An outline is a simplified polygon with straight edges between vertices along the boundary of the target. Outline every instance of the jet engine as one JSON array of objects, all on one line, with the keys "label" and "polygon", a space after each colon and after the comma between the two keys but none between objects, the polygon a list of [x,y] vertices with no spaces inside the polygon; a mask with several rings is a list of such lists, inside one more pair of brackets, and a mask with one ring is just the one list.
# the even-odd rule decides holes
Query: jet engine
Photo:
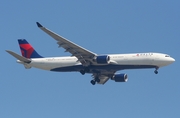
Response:
[{"label": "jet engine", "polygon": [[116,82],[127,82],[128,78],[127,74],[115,74],[111,79],[115,81]]},{"label": "jet engine", "polygon": [[110,57],[107,55],[104,55],[100,56],[96,56],[95,61],[99,64],[108,64],[110,60]]}]

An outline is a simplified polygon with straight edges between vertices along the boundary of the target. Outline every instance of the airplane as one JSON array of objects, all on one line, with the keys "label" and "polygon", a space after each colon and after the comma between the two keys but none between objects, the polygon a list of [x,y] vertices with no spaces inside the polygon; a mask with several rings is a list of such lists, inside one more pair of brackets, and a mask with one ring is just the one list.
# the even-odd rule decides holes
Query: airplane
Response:
[{"label": "airplane", "polygon": [[119,54],[107,54],[99,55],[84,48],[57,34],[43,26],[38,22],[36,22],[37,26],[43,31],[49,35],[56,40],[58,45],[66,50],[64,51],[72,54],[71,56],[61,57],[44,57],[38,54],[32,46],[24,39],[18,39],[19,44],[22,56],[12,51],[8,50],[6,50],[9,54],[16,58],[18,63],[23,64],[26,69],[30,69],[32,67],[38,68],[40,69],[58,72],[79,72],[83,75],[87,73],[88,74],[92,74],[93,79],[89,82],[93,85],[98,84],[104,84],[110,79],[115,81],[116,82],[127,82],[128,78],[127,74],[125,73],[117,73],[117,71],[128,69],[142,69],[155,68],[154,73],[158,75],[158,69],[161,67],[166,66],[174,62],[176,60],[167,54],[159,53],[147,52],[149,53],[141,53]]}]

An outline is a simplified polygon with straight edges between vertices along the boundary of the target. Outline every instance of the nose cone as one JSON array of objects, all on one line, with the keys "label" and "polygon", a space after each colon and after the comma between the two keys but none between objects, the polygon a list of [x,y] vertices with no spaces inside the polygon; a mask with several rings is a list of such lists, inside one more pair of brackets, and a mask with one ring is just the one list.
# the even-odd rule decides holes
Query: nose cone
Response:
[{"label": "nose cone", "polygon": [[171,58],[171,61],[172,63],[176,61],[175,60],[174,58]]},{"label": "nose cone", "polygon": [[175,59],[171,57],[163,57],[161,58],[155,59],[154,61],[158,67],[161,67],[169,65],[173,63],[174,61],[175,63]]},{"label": "nose cone", "polygon": [[171,57],[167,60],[168,64],[170,64],[176,61],[175,60],[175,59]]},{"label": "nose cone", "polygon": [[166,66],[171,64],[176,61],[175,60],[175,59],[171,57],[167,57],[169,58],[164,58],[166,59],[162,60],[161,66]]}]

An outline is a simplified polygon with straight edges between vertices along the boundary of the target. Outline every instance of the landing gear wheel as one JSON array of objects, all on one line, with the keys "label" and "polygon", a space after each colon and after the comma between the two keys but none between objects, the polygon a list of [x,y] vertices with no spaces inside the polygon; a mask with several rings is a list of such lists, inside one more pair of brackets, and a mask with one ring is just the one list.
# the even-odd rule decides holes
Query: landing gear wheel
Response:
[{"label": "landing gear wheel", "polygon": [[86,71],[82,70],[79,72],[83,75],[86,73],[84,72]]},{"label": "landing gear wheel", "polygon": [[158,74],[158,71],[159,67],[156,67],[154,73],[157,74]]},{"label": "landing gear wheel", "polygon": [[156,74],[158,74],[158,71],[156,70],[153,72]]},{"label": "landing gear wheel", "polygon": [[92,85],[95,85],[96,81],[92,80],[90,81]]},{"label": "landing gear wheel", "polygon": [[90,72],[90,69],[88,67],[83,70],[86,72]]},{"label": "landing gear wheel", "polygon": [[97,78],[94,80],[99,83],[101,81],[99,80],[101,79]]}]

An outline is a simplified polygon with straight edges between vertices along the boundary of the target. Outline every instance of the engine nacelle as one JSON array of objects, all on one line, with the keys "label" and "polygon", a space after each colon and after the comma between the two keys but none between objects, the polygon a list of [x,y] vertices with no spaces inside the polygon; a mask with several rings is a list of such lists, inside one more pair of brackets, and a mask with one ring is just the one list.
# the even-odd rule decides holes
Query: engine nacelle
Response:
[{"label": "engine nacelle", "polygon": [[128,78],[127,74],[115,74],[112,78],[112,80],[115,80],[115,82],[127,82]]},{"label": "engine nacelle", "polygon": [[97,56],[95,60],[98,64],[108,64],[110,60],[110,57],[107,55],[103,55],[101,56]]}]

